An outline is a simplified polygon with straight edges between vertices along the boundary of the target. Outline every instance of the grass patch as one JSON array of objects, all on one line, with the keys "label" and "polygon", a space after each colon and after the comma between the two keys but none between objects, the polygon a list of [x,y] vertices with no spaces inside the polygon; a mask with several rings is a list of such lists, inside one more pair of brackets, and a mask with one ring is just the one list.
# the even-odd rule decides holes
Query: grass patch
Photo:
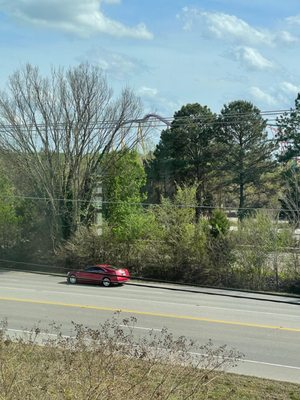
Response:
[{"label": "grass patch", "polygon": [[[119,313],[95,330],[74,323],[75,338],[63,337],[60,327],[54,325],[50,328],[56,332],[55,336],[43,335],[38,328],[34,329],[27,335],[13,339],[7,336],[7,325],[4,321],[0,330],[0,400],[7,400],[120,400],[133,400],[234,399],[238,400],[247,399],[300,399],[300,386],[291,384],[244,377],[225,373],[228,368],[236,364],[241,357],[239,353],[225,346],[217,347],[211,342],[201,346],[183,337],[176,338],[165,328],[160,333],[150,332],[148,336],[138,339],[133,334],[136,318],[121,319]],[[201,352],[202,356],[197,358],[191,354],[191,350]]]},{"label": "grass patch", "polygon": [[219,376],[218,378],[210,388],[208,395],[205,399],[216,400],[221,400],[225,399],[236,400],[300,400],[300,385],[291,383],[244,376],[227,373]]}]

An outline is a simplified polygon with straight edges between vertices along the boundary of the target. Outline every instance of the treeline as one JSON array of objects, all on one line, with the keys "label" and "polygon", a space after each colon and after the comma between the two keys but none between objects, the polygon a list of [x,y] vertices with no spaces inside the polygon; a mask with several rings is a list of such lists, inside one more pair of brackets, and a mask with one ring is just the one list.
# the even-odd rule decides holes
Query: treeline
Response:
[{"label": "treeline", "polygon": [[[96,261],[115,263],[129,267],[133,276],[198,284],[266,290],[300,291],[299,243],[294,233],[299,224],[299,170],[297,158],[300,152],[299,126],[300,98],[296,99],[294,111],[278,114],[276,122],[276,136],[270,135],[268,116],[249,102],[241,100],[226,103],[218,115],[198,103],[185,105],[175,113],[170,126],[162,130],[159,142],[153,150],[142,154],[138,151],[143,129],[148,134],[152,126],[141,125],[142,109],[140,101],[128,88],[116,98],[99,68],[84,64],[74,68],[54,70],[49,78],[42,77],[37,69],[29,65],[11,76],[6,92],[0,93],[0,227],[1,265],[35,269],[53,266],[61,269]],[[101,235],[99,229],[99,187],[103,192]]]}]

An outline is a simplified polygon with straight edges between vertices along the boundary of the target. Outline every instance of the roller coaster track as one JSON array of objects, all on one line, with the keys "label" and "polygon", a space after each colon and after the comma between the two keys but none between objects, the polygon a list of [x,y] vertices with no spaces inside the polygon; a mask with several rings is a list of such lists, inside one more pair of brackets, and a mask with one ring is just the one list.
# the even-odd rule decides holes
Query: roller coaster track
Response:
[{"label": "roller coaster track", "polygon": [[144,116],[143,118],[130,120],[126,121],[126,123],[139,123],[139,124],[143,123],[152,118],[155,119],[157,119],[164,123],[169,127],[171,125],[170,121],[162,117],[157,114],[152,113]]}]

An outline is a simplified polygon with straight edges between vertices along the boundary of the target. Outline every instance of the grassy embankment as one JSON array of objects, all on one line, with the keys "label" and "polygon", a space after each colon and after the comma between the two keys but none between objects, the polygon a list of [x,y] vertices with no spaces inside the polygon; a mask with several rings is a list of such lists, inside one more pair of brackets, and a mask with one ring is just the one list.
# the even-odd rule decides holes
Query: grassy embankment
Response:
[{"label": "grassy embankment", "polygon": [[[134,338],[132,325],[136,322],[134,318],[120,321],[117,316],[107,321],[96,330],[74,325],[76,334],[74,338],[61,336],[60,328],[52,326],[57,334],[49,336],[41,334],[38,328],[34,330],[28,335],[12,339],[8,337],[5,322],[0,330],[0,400],[97,400],[167,400],[200,399],[266,400],[283,399],[300,400],[300,385],[270,381],[224,373],[227,369],[238,362],[241,357],[236,351],[221,347],[216,347],[211,343],[198,347],[184,337],[176,338],[166,330],[159,333],[150,332],[149,336],[138,339]],[[191,349],[201,352],[203,356],[197,359],[189,353]]]}]

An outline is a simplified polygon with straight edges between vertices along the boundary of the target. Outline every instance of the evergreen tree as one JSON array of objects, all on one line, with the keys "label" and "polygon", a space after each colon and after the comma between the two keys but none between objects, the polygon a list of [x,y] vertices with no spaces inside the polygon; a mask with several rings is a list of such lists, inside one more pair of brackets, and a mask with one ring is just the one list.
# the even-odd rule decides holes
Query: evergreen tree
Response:
[{"label": "evergreen tree", "polygon": [[278,143],[285,144],[285,149],[284,153],[279,156],[279,160],[285,162],[300,156],[300,92],[295,101],[295,108],[285,113],[277,119],[278,133]]},{"label": "evergreen tree", "polygon": [[[158,188],[158,195],[168,196],[173,195],[176,189],[176,184],[192,184],[197,181],[197,203],[199,207],[207,204],[211,204],[211,188],[208,184],[210,176],[214,168],[213,164],[215,160],[216,146],[214,128],[214,124],[216,117],[207,106],[202,106],[197,103],[193,104],[187,104],[174,114],[174,119],[169,129],[162,131],[160,141],[154,153],[154,158],[151,162],[148,175],[152,183],[152,187]],[[197,208],[199,214],[199,208]]]},{"label": "evergreen tree", "polygon": [[246,204],[246,189],[250,184],[257,185],[264,173],[270,171],[274,163],[272,159],[272,153],[274,149],[274,145],[267,139],[266,122],[261,116],[259,109],[249,102],[240,100],[229,103],[228,105],[224,105],[218,122],[220,139],[223,144],[223,157],[224,167],[229,173],[231,183],[238,186],[239,212],[241,216],[244,214],[245,208],[249,204]]},{"label": "evergreen tree", "polygon": [[282,193],[279,199],[282,207],[281,216],[288,218],[290,222],[294,223],[299,227],[300,219],[300,176],[299,163],[298,163],[300,155],[300,92],[295,100],[295,108],[277,118],[278,134],[278,138],[277,140],[279,145],[284,145],[284,150],[279,154],[278,158],[282,165],[282,179],[284,186]]}]

